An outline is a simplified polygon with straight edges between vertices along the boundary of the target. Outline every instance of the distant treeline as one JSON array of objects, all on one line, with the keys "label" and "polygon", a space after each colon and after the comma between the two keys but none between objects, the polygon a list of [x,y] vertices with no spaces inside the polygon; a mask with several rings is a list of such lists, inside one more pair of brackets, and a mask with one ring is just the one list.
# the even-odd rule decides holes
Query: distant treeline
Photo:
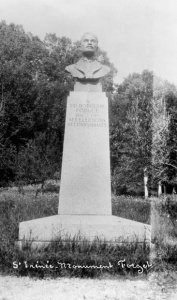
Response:
[{"label": "distant treeline", "polygon": [[[63,37],[58,37],[54,34],[47,34],[43,41],[30,33],[26,33],[21,26],[13,24],[7,25],[4,20],[0,24],[0,153],[0,186],[8,186],[12,184],[22,185],[39,183],[44,184],[47,179],[55,178],[56,174],[60,174],[62,158],[64,130],[66,107],[66,101],[69,91],[73,90],[74,79],[65,72],[65,67],[78,61],[80,54],[78,50],[78,42],[73,44],[70,39]],[[158,182],[174,186],[177,182],[177,98],[177,92],[176,87],[155,77],[152,71],[145,70],[142,74],[132,73],[119,85],[115,85],[113,81],[116,70],[104,51],[99,48],[97,56],[100,62],[111,67],[111,73],[103,79],[103,90],[107,93],[109,104],[110,126],[110,145],[112,189],[114,193],[143,194],[143,177],[145,170],[148,175],[148,186],[152,190],[157,186]]]}]

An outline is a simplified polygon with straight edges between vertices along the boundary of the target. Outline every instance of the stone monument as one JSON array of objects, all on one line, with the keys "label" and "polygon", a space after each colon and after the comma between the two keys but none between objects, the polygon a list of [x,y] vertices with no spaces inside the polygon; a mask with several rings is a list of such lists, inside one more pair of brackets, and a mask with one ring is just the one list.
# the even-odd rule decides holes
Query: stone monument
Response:
[{"label": "stone monument", "polygon": [[62,165],[61,184],[59,199],[59,208],[58,213],[68,215],[111,215],[111,201],[110,178],[109,141],[108,110],[108,103],[105,94],[102,90],[100,79],[110,71],[109,67],[102,65],[94,59],[95,53],[97,49],[98,40],[93,34],[87,33],[81,38],[81,49],[83,57],[76,64],[66,67],[66,71],[70,73],[75,79],[74,92],[71,92],[68,99],[67,108],[63,157]]},{"label": "stone monument", "polygon": [[94,58],[98,47],[98,40],[96,36],[91,33],[87,33],[82,36],[80,49],[82,53],[82,58],[75,64],[66,67],[66,71],[70,73],[75,79],[74,92],[71,92],[67,100],[67,109],[65,125],[64,147],[63,154],[58,215],[24,222],[21,222],[19,228],[19,242],[31,240],[38,245],[57,240],[60,236],[64,240],[78,236],[85,238],[91,241],[97,237],[110,243],[139,240],[141,243],[145,239],[150,242],[150,226],[145,224],[117,217],[112,215],[110,173],[109,127],[108,114],[108,101],[106,95],[102,90],[102,86],[100,80],[110,72],[110,68],[101,64]]}]

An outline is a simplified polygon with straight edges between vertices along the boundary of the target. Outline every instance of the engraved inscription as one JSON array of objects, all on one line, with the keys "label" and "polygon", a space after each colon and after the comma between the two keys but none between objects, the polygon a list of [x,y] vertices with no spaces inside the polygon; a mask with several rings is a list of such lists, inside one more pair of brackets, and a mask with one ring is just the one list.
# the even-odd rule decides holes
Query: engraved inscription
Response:
[{"label": "engraved inscription", "polygon": [[73,117],[69,118],[67,124],[67,126],[71,126],[76,127],[76,126],[81,127],[89,127],[93,128],[98,127],[107,127],[107,122],[105,118],[101,117],[102,115],[102,110],[106,107],[102,104],[91,104],[87,102],[86,104],[82,104],[72,103],[69,104],[69,108],[72,109],[72,113]]}]

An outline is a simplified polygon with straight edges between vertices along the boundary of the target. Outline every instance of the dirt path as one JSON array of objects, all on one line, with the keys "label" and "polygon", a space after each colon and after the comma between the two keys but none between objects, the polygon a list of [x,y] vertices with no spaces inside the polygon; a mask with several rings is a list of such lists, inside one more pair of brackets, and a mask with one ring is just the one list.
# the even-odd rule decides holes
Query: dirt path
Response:
[{"label": "dirt path", "polygon": [[93,279],[63,278],[39,280],[40,279],[33,279],[26,277],[22,277],[18,278],[13,276],[0,276],[0,300],[48,300],[79,300],[83,299],[90,300],[140,300],[140,299],[147,300],[163,300],[161,299],[173,300],[177,300],[177,291],[173,282],[171,287],[166,285],[165,281],[161,280],[161,283],[153,274],[147,279],[139,279],[134,280],[118,278],[110,279]]}]

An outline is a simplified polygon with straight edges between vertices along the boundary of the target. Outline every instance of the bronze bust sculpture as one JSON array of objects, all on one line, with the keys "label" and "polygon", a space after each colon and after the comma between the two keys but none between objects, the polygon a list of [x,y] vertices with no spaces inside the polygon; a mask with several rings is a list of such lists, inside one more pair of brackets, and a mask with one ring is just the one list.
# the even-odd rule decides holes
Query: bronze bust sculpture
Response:
[{"label": "bronze bust sculpture", "polygon": [[91,33],[86,33],[82,36],[81,40],[81,44],[80,48],[82,53],[82,57],[76,64],[70,65],[65,68],[65,70],[71,74],[76,80],[74,88],[74,91],[93,92],[100,92],[102,91],[102,87],[100,81],[100,79],[106,75],[110,72],[110,68],[107,66],[105,66],[100,63],[96,60],[94,58],[96,52],[98,47],[98,40],[96,36]]}]

